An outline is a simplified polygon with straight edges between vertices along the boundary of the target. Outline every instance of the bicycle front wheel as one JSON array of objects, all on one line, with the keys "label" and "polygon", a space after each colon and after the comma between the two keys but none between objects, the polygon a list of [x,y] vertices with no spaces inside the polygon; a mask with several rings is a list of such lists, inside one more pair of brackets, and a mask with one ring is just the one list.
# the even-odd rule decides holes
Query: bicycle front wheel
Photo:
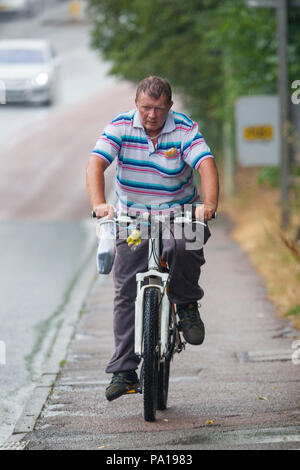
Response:
[{"label": "bicycle front wheel", "polygon": [[143,385],[144,411],[144,419],[147,421],[155,421],[157,405],[158,389],[158,374],[159,360],[158,331],[159,309],[159,297],[160,293],[158,289],[153,287],[145,290],[144,305],[144,344]]},{"label": "bicycle front wheel", "polygon": [[158,377],[158,392],[157,409],[160,410],[165,410],[167,407],[168,392],[169,386],[170,365],[170,361],[165,359],[164,361],[160,363],[160,365]]}]

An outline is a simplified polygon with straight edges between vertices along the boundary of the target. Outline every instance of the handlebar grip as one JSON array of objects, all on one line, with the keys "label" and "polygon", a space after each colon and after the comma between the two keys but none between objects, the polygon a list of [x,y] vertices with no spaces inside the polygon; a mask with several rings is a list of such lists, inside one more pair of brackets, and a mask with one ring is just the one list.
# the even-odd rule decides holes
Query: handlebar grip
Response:
[{"label": "handlebar grip", "polygon": [[[97,218],[96,214],[94,210],[92,210],[91,215],[92,218]],[[98,218],[104,219],[109,217],[107,216],[102,216]]]}]

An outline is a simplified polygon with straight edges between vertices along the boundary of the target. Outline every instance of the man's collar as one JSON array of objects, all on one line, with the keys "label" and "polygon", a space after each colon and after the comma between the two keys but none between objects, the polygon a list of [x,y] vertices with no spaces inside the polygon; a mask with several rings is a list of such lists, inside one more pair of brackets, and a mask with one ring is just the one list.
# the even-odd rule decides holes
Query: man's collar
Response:
[{"label": "man's collar", "polygon": [[136,109],[134,116],[133,125],[133,127],[136,127],[143,128],[143,127],[140,117],[139,111]]},{"label": "man's collar", "polygon": [[[172,110],[170,110],[168,114],[163,128],[161,134],[168,133],[174,131],[176,127]],[[144,127],[141,121],[140,115],[138,110],[137,109],[134,115],[133,126],[134,127],[138,127],[143,129]]]},{"label": "man's collar", "polygon": [[162,133],[168,133],[174,131],[176,127],[175,124],[173,112],[174,111],[170,110],[167,117],[165,124],[163,128]]}]

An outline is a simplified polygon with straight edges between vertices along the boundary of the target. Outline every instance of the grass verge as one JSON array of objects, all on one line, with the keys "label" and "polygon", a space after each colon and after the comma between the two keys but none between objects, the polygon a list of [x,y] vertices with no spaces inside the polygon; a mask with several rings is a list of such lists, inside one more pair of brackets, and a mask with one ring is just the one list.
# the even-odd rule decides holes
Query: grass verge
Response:
[{"label": "grass verge", "polygon": [[238,168],[236,176],[236,189],[235,196],[225,201],[221,197],[220,211],[224,212],[234,223],[233,237],[247,253],[252,264],[265,278],[269,298],[274,304],[280,316],[288,320],[292,327],[300,331],[300,244],[295,242],[297,230],[300,223],[299,196],[295,190],[291,196],[291,223],[288,229],[281,227],[280,194],[279,188],[266,183],[261,177],[263,170],[256,168]]}]

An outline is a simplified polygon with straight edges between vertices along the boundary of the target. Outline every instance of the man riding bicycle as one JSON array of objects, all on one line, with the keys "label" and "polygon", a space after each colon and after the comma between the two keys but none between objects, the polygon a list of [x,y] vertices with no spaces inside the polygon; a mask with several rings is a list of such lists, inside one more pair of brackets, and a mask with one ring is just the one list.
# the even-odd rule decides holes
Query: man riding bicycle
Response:
[{"label": "man riding bicycle", "polygon": [[[117,158],[116,182],[117,206],[118,210],[130,214],[138,213],[143,208],[152,212],[171,211],[174,206],[196,203],[200,198],[193,179],[193,169],[200,173],[203,203],[196,208],[195,218],[207,221],[211,219],[217,208],[218,198],[218,173],[213,156],[203,137],[199,132],[197,124],[185,115],[171,110],[173,104],[171,87],[167,81],[159,77],[151,76],[141,81],[137,88],[135,101],[136,109],[120,114],[107,125],[102,135],[98,140],[87,165],[87,188],[93,209],[97,217],[108,216],[112,218],[114,214],[114,207],[106,203],[105,194],[104,170]],[[116,246],[117,250],[114,268],[115,297],[114,302],[114,325],[115,351],[105,371],[114,375],[106,391],[106,397],[110,402],[132,389],[137,390],[139,381],[136,371],[139,361],[134,352],[134,338],[136,283],[136,272],[147,272],[148,260],[148,245],[145,239],[135,251],[130,250],[125,239],[117,239]],[[201,269],[205,261],[202,247],[194,250],[186,250],[185,238],[177,240],[167,238],[162,240],[162,258],[168,265],[172,273],[168,294],[171,302],[176,304],[182,332],[185,339],[189,344],[198,345],[204,341],[205,329],[199,313],[197,301],[205,295],[198,283]],[[204,234],[204,244],[211,234],[206,226]]]}]

